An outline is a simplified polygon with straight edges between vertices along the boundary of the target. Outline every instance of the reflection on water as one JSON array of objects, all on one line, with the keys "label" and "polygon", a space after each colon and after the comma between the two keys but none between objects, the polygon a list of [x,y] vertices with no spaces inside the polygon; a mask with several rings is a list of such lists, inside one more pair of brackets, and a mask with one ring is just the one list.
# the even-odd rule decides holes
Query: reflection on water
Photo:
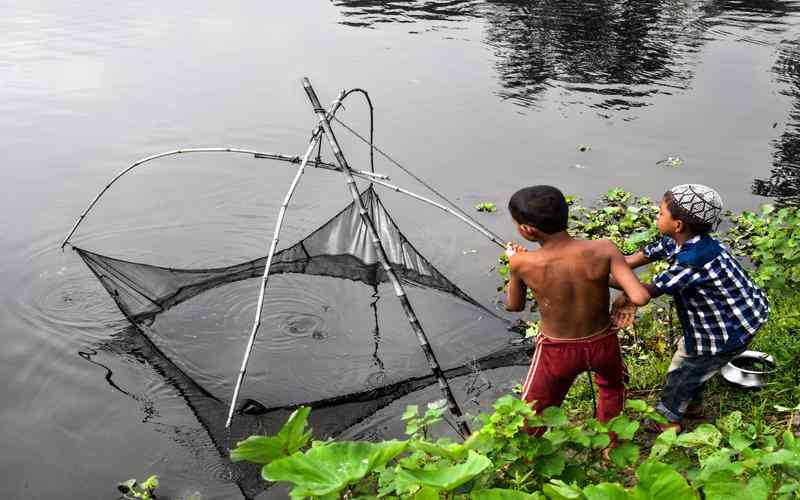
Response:
[{"label": "reflection on water", "polygon": [[600,117],[609,118],[615,113],[622,113],[624,120],[632,120],[636,109],[652,104],[657,95],[669,95],[688,90],[699,59],[698,52],[708,43],[719,40],[767,46],[779,46],[779,56],[773,70],[785,88],[779,92],[793,98],[794,103],[783,134],[775,143],[773,171],[769,180],[755,180],[753,189],[756,194],[780,198],[784,202],[797,202],[800,194],[800,80],[798,40],[785,41],[786,34],[795,26],[800,3],[761,0],[691,2],[676,0],[625,0],[452,1],[379,2],[368,0],[334,0],[346,26],[373,28],[380,23],[414,23],[426,26],[425,30],[457,29],[458,23],[480,19],[484,22],[485,43],[492,49],[499,85],[498,96],[525,107],[537,107],[542,101],[554,99],[547,91],[554,91],[562,107],[577,104],[593,109]]},{"label": "reflection on water", "polygon": [[373,28],[377,23],[414,23],[418,21],[428,21],[449,22],[472,18],[480,15],[480,11],[484,3],[480,1],[450,0],[422,0],[381,2],[373,0],[334,0],[333,4],[339,7],[344,19],[341,23],[349,26]]},{"label": "reflection on water", "polygon": [[789,28],[791,20],[786,16],[798,10],[794,2],[756,1],[689,2],[678,0],[606,0],[472,1],[438,1],[382,2],[363,0],[336,0],[345,25],[371,28],[380,23],[422,23],[440,27],[445,20],[454,28],[457,22],[480,18],[485,19],[485,42],[493,51],[500,87],[499,96],[524,106],[535,106],[549,88],[566,91],[561,104],[583,104],[596,110],[600,116],[609,116],[605,110],[622,111],[649,105],[656,94],[668,95],[688,88],[697,59],[695,55],[705,42],[719,38],[733,38],[738,41],[770,45],[770,39]]},{"label": "reflection on water", "polygon": [[789,114],[789,119],[782,134],[775,142],[775,149],[773,155],[773,169],[769,179],[759,179],[754,182],[754,192],[763,196],[777,197],[780,202],[794,204],[800,203],[800,39],[795,39],[782,44],[774,70],[779,80],[786,86],[782,93],[792,98],[792,107]]}]

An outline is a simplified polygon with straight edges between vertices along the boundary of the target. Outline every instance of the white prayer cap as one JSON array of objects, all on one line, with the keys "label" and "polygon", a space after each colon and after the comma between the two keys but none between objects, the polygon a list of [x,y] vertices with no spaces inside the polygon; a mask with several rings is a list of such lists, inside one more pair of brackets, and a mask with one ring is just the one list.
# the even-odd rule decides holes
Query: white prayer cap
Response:
[{"label": "white prayer cap", "polygon": [[699,222],[713,225],[717,223],[720,217],[723,207],[723,203],[721,197],[717,191],[707,186],[699,184],[683,184],[672,187],[669,191],[676,205],[686,212],[690,216]]}]

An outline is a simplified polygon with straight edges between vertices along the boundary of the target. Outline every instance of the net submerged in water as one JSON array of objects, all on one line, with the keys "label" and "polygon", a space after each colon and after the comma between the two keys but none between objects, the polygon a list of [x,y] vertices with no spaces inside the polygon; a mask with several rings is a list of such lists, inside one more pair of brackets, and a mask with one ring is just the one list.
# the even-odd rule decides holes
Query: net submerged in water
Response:
[{"label": "net submerged in water", "polygon": [[[409,328],[399,303],[390,296],[381,298],[390,288],[385,270],[380,266],[375,247],[355,203],[351,204],[302,240],[276,253],[269,274],[278,276],[270,284],[261,336],[256,343],[239,410],[264,413],[305,404],[317,408],[347,405],[347,416],[325,427],[324,434],[334,435],[405,394],[437,382]],[[175,269],[117,259],[76,247],[78,253],[102,283],[125,316],[180,370],[204,391],[221,402],[231,392],[230,376],[238,361],[255,305],[254,292],[265,265],[265,257],[226,267],[206,269]],[[520,336],[508,333],[509,323],[464,293],[424,258],[401,232],[371,186],[360,197],[376,227],[392,267],[404,284],[447,378],[465,374],[474,369],[526,363],[526,348],[513,343]]]}]

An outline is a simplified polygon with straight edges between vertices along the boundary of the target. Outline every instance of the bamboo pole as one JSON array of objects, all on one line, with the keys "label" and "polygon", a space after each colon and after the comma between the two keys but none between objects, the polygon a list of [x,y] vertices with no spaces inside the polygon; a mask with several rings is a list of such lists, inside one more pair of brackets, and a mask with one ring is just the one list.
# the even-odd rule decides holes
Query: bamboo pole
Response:
[{"label": "bamboo pole", "polygon": [[269,272],[276,249],[279,241],[279,237],[287,207],[303,173],[306,165],[314,149],[321,140],[320,134],[316,134],[313,138],[286,194],[280,207],[271,244],[267,256],[264,272],[261,281],[258,301],[254,323],[249,337],[241,367],[238,375],[230,405],[225,426],[226,428],[230,427],[241,387],[257,333],[261,323],[261,317],[266,288],[269,276]]},{"label": "bamboo pole", "polygon": [[[211,148],[183,148],[152,155],[137,161],[116,174],[96,196],[78,218],[72,228],[62,242],[59,248],[63,249],[84,219],[100,199],[109,189],[118,180],[133,169],[154,160],[170,156],[193,153],[235,153],[251,155],[258,159],[271,159],[296,164],[301,163],[302,157],[295,155],[289,155],[278,153],[262,152],[246,149],[230,147],[215,147]],[[340,168],[330,163],[311,160],[306,163],[316,168],[336,171]],[[388,176],[365,171],[358,171],[359,175],[388,180]]]},{"label": "bamboo pole", "polygon": [[365,208],[350,168],[341,150],[330,126],[328,119],[308,78],[304,78],[302,83],[327,138],[354,201],[359,208],[359,214],[369,232],[378,255],[379,261],[392,284],[412,329],[416,335],[421,348],[425,355],[431,370],[436,377],[441,390],[444,395],[451,413],[456,419],[459,431],[465,439],[471,432],[453,395],[451,389],[433,352],[427,337],[411,305],[400,281],[392,267],[373,222]]},{"label": "bamboo pole", "polygon": [[[249,337],[241,367],[237,378],[226,421],[225,428],[230,427],[241,387],[257,333],[261,323],[261,317],[266,287],[272,262],[279,240],[279,236],[286,210],[313,151],[320,141],[324,128],[319,124],[312,134],[312,138],[307,150],[281,205],[275,227],[273,238],[269,249],[261,282],[255,320]],[[341,104],[341,95],[332,105],[330,115],[334,114]],[[324,108],[321,116],[327,119]]]}]

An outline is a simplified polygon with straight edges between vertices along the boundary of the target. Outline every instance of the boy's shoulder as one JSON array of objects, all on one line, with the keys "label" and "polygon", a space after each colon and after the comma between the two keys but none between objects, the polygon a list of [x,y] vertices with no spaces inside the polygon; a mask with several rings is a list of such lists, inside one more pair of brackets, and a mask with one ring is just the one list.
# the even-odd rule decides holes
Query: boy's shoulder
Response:
[{"label": "boy's shoulder", "polygon": [[615,244],[610,239],[575,239],[575,243],[584,249],[593,252],[599,257],[604,257],[619,253],[619,251]]},{"label": "boy's shoulder", "polygon": [[687,244],[677,253],[675,257],[678,262],[684,265],[698,268],[704,266],[721,255],[726,251],[723,244],[709,235],[704,235],[691,244]]}]

